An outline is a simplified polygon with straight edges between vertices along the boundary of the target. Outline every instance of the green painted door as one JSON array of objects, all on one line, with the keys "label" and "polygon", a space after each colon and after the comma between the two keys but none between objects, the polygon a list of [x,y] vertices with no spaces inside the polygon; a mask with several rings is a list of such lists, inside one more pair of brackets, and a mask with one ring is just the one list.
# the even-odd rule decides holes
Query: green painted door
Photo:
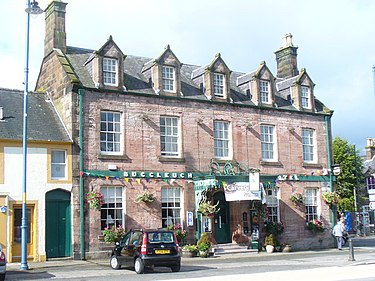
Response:
[{"label": "green painted door", "polygon": [[219,200],[219,205],[217,206],[221,209],[215,214],[214,221],[215,239],[217,243],[227,243],[231,242],[230,229],[229,224],[230,226],[229,217],[229,206],[228,202],[225,201],[225,197],[224,192],[220,191],[214,194],[214,201],[215,205]]},{"label": "green painted door", "polygon": [[46,252],[47,258],[64,257],[71,256],[71,216],[70,193],[62,190],[55,190],[47,193],[46,196]]}]

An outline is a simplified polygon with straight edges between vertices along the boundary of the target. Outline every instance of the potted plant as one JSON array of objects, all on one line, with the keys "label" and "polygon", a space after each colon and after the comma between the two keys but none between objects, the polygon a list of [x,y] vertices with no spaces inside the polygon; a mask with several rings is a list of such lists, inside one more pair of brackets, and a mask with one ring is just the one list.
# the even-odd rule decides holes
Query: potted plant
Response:
[{"label": "potted plant", "polygon": [[297,192],[293,192],[291,196],[290,195],[290,200],[295,204],[299,204],[303,203],[303,195],[301,193]]},{"label": "potted plant", "polygon": [[186,230],[182,229],[182,228],[181,224],[172,224],[167,227],[168,230],[173,230],[175,234],[179,244],[181,244],[186,237],[187,233]]},{"label": "potted plant", "polygon": [[282,244],[282,252],[291,252],[292,250],[292,245],[290,243],[286,242]]},{"label": "potted plant", "polygon": [[197,245],[187,244],[189,245],[184,245],[182,248],[182,255],[185,257],[193,257],[197,256],[198,250]]},{"label": "potted plant", "polygon": [[91,209],[97,210],[100,209],[104,201],[104,196],[101,192],[92,190],[94,191],[87,192],[87,201]]},{"label": "potted plant", "polygon": [[198,241],[197,243],[197,247],[199,251],[199,256],[202,257],[208,257],[210,246],[211,248],[211,242],[208,237],[208,234],[204,232],[205,233],[202,233],[201,237]]},{"label": "potted plant", "polygon": [[145,191],[137,196],[135,200],[136,203],[144,202],[145,203],[151,203],[155,201],[155,197],[152,193],[151,194],[147,188]]},{"label": "potted plant", "polygon": [[217,208],[217,207],[219,203],[218,201],[217,204],[213,204],[212,202],[208,200],[200,203],[198,208],[198,212],[202,213],[205,216],[212,216],[220,210],[220,208]]},{"label": "potted plant", "polygon": [[319,220],[315,219],[307,222],[306,225],[307,229],[311,231],[314,234],[318,232],[323,232],[325,231],[325,227],[323,223]]},{"label": "potted plant", "polygon": [[117,228],[114,224],[111,228],[106,227],[103,232],[104,240],[106,242],[117,242],[121,241],[124,237],[126,233],[126,230],[121,226],[123,225],[118,225]]},{"label": "potted plant", "polygon": [[273,253],[276,245],[277,245],[277,241],[274,234],[270,233],[272,234],[267,235],[264,242],[267,254],[268,253]]}]

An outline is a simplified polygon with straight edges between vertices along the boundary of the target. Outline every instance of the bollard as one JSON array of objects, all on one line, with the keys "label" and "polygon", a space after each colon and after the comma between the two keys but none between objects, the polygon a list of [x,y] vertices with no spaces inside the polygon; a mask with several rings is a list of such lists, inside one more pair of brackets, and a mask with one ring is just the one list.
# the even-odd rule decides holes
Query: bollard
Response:
[{"label": "bollard", "polygon": [[352,240],[353,239],[349,238],[349,261],[355,261],[354,254],[354,250]]}]

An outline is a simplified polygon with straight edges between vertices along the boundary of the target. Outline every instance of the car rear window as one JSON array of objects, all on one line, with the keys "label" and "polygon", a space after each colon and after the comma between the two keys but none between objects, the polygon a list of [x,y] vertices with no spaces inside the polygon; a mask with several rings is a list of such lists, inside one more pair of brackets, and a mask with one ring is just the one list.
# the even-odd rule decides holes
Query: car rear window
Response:
[{"label": "car rear window", "polygon": [[174,243],[174,237],[173,232],[151,232],[147,233],[149,243]]}]

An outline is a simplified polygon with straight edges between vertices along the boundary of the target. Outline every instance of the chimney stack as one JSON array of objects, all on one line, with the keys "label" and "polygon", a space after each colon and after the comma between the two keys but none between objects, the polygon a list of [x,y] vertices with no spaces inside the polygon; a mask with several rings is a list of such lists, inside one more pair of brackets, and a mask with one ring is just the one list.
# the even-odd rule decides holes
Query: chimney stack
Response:
[{"label": "chimney stack", "polygon": [[282,78],[289,78],[298,75],[299,73],[297,65],[297,51],[298,47],[293,46],[292,39],[292,34],[288,33],[290,34],[286,34],[283,38],[283,44],[278,51],[275,52],[277,65],[277,77]]},{"label": "chimney stack", "polygon": [[375,153],[375,138],[367,138],[366,155],[366,160],[370,160],[374,157]]},{"label": "chimney stack", "polygon": [[58,0],[51,2],[45,11],[45,39],[44,52],[44,56],[46,56],[55,48],[60,49],[64,54],[66,51],[66,43],[65,20],[65,16],[66,10],[65,10],[67,3],[62,2]]}]

